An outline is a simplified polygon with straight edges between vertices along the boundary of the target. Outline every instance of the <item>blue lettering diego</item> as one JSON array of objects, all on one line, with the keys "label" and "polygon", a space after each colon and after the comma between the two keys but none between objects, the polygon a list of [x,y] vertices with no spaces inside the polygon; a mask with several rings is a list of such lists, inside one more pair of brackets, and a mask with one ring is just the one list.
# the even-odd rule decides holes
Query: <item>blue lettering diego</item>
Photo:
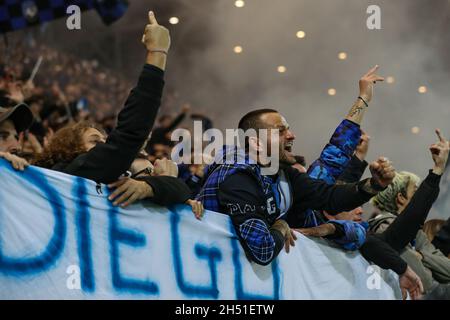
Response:
[{"label": "blue lettering diego", "polygon": [[[50,235],[35,234],[49,240],[42,241],[42,250],[33,254],[17,258],[7,256],[6,248],[1,246],[9,239],[3,239],[0,233],[0,275],[11,276],[24,276],[46,271],[52,268],[56,269],[57,262],[61,260],[61,256],[64,250],[67,237],[66,215],[67,211],[62,197],[39,168],[30,167],[23,173],[14,171],[7,162],[0,160],[0,169],[9,176],[10,172],[39,189],[39,208],[48,201],[53,215],[54,225]],[[219,265],[223,259],[223,252],[217,246],[207,246],[202,243],[193,243],[195,258],[188,253],[182,258],[183,242],[180,228],[181,218],[179,209],[169,210],[169,216],[160,221],[166,226],[170,223],[170,242],[176,282],[182,294],[189,298],[211,298],[216,299],[223,295],[228,296],[228,291],[219,290]],[[128,294],[142,294],[160,295],[160,281],[164,282],[168,278],[154,279],[137,279],[121,268],[121,262],[120,245],[140,248],[146,245],[147,240],[144,233],[128,228],[121,224],[121,214],[119,208],[113,206],[111,202],[105,198],[108,208],[107,212],[109,221],[107,226],[112,288],[118,292]],[[95,293],[96,289],[101,281],[96,276],[94,265],[95,257],[92,247],[99,231],[94,228],[95,217],[92,213],[91,205],[95,200],[89,198],[87,181],[83,178],[73,177],[71,190],[75,211],[74,220],[76,246],[66,246],[72,250],[77,250],[81,274],[81,284],[83,292]],[[233,235],[230,240],[232,265],[234,269],[234,285],[230,294],[237,299],[280,299],[280,274],[276,259],[271,264],[272,280],[264,281],[269,287],[269,294],[252,293],[253,288],[245,280],[242,250],[230,220],[229,227]],[[187,273],[186,262],[182,259],[196,259],[202,264],[208,264],[209,274],[204,274],[205,279],[201,284],[189,282],[191,273]],[[6,207],[2,206],[4,199],[0,199],[0,213],[9,215],[13,212],[4,212]],[[273,295],[271,292],[273,283]]]},{"label": "blue lettering diego", "polygon": [[112,283],[114,288],[119,291],[126,291],[140,293],[155,294],[159,294],[159,289],[156,283],[149,281],[127,278],[121,275],[120,270],[120,263],[119,244],[123,243],[133,247],[141,247],[146,245],[146,239],[144,235],[131,230],[124,229],[119,226],[118,216],[120,215],[118,208],[113,206],[111,202],[106,198],[105,198],[110,208],[108,211],[109,219],[109,236],[111,260]]},{"label": "blue lettering diego", "polygon": [[209,269],[210,269],[211,282],[210,286],[197,286],[190,284],[184,279],[183,270],[183,266],[181,258],[179,234],[178,226],[180,219],[179,214],[171,210],[170,222],[171,224],[172,252],[177,283],[180,289],[185,295],[193,297],[207,297],[217,299],[219,295],[217,275],[217,262],[222,260],[222,256],[220,250],[214,247],[208,248],[202,245],[198,244],[195,247],[195,255],[199,258],[208,260]]},{"label": "blue lettering diego", "polygon": [[[65,208],[63,202],[55,188],[51,186],[45,177],[35,168],[31,167],[21,174],[24,179],[37,187],[45,194],[55,219],[52,236],[46,248],[38,255],[34,257],[23,259],[4,256],[2,250],[0,240],[0,272],[6,274],[30,274],[44,271],[48,269],[56,263],[60,257],[64,249],[66,233]],[[13,171],[12,167],[6,161],[0,161],[0,169]]]},{"label": "blue lettering diego", "polygon": [[240,251],[239,249],[240,245],[233,225],[230,219],[229,224],[231,233],[234,235],[231,239],[232,254],[232,258],[235,271],[235,278],[236,300],[279,300],[280,281],[277,263],[276,259],[273,260],[271,264],[272,269],[273,283],[273,297],[268,296],[256,295],[249,293],[245,292],[244,290],[242,278],[242,267],[239,256],[240,256]]},{"label": "blue lettering diego", "polygon": [[90,227],[89,220],[90,222],[90,214],[88,209],[90,206],[87,196],[87,192],[86,188],[85,179],[76,176],[72,193],[74,198],[76,201],[76,207],[75,222],[77,230],[78,242],[78,247],[77,245],[81,277],[81,286],[84,291],[91,292],[95,292],[95,281],[93,267],[91,248]]}]

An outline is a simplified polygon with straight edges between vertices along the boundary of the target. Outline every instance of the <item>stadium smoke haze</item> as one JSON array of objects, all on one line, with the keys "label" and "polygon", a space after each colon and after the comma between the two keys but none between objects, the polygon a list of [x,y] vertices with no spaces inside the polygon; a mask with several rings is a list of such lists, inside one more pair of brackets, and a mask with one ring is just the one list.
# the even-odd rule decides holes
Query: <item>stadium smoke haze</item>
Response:
[{"label": "stadium smoke haze", "polygon": [[[109,28],[101,25],[99,19],[90,13],[86,14],[86,24],[76,36],[75,44],[85,43],[87,35],[95,39],[98,46],[121,51],[121,57],[111,54],[111,59],[116,59],[114,66],[131,78],[136,75],[141,65],[143,54],[139,41],[146,18],[146,11],[154,9],[162,24],[168,25],[172,33],[172,46],[166,81],[168,85],[177,89],[179,100],[192,103],[194,110],[200,110],[213,118],[216,126],[222,129],[236,127],[239,118],[249,110],[262,107],[276,108],[285,116],[297,138],[294,149],[298,154],[304,155],[309,163],[316,159],[335,128],[345,116],[358,94],[358,79],[373,65],[380,64],[379,75],[395,77],[394,84],[380,83],[376,85],[373,100],[366,114],[362,127],[371,137],[371,145],[367,161],[382,155],[390,158],[397,170],[412,171],[424,177],[433,164],[427,147],[435,141],[434,128],[440,127],[446,136],[450,138],[450,69],[449,56],[450,2],[445,0],[429,1],[414,0],[384,1],[340,0],[280,0],[246,0],[244,8],[237,8],[232,0],[186,0],[182,1],[131,1],[129,10],[122,19]],[[366,25],[368,5],[378,5],[381,9],[381,30],[369,30]],[[180,23],[172,26],[166,22],[171,15],[180,16]],[[84,47],[71,49],[84,56],[95,55]],[[347,54],[347,60],[338,60],[339,51]],[[302,40],[295,36],[300,29],[306,33]],[[233,47],[242,46],[242,54],[233,53]],[[418,92],[419,86],[427,86],[427,91],[424,95]],[[279,65],[286,66],[286,73],[276,72]],[[337,94],[330,96],[327,92],[329,88],[334,88]],[[413,134],[411,130],[417,126],[420,132]],[[56,43],[63,35],[54,35]],[[113,64],[107,58],[99,58],[105,62]]]},{"label": "stadium smoke haze", "polygon": [[[236,126],[239,119],[244,113],[255,108],[270,107],[280,110],[286,117],[296,135],[295,151],[305,156],[309,164],[316,159],[335,128],[348,111],[358,94],[358,79],[373,65],[380,64],[380,75],[394,77],[393,84],[381,83],[376,85],[373,100],[361,127],[371,135],[371,145],[367,161],[373,160],[380,155],[389,157],[397,169],[411,171],[425,177],[432,164],[428,146],[435,141],[434,128],[439,127],[450,136],[450,80],[448,64],[448,49],[442,42],[449,42],[450,1],[438,1],[428,6],[422,1],[331,1],[327,0],[313,1],[285,0],[281,1],[259,0],[245,2],[244,8],[236,8],[233,1],[216,1],[209,6],[208,30],[210,39],[209,46],[190,55],[186,64],[174,66],[175,79],[183,93],[218,119],[217,123],[223,128]],[[366,9],[372,3],[381,7],[381,30],[369,30],[366,25]],[[300,29],[306,33],[304,39],[297,39],[296,34]],[[233,53],[233,47],[242,45],[242,54]],[[347,54],[347,60],[338,60],[339,51]],[[419,86],[427,86],[427,91],[424,95],[418,92]],[[336,95],[330,97],[327,92],[330,87],[336,89]],[[286,73],[278,73],[276,68],[281,65],[286,67]],[[419,133],[412,133],[412,127],[419,127]],[[446,217],[445,212],[431,214]]]}]

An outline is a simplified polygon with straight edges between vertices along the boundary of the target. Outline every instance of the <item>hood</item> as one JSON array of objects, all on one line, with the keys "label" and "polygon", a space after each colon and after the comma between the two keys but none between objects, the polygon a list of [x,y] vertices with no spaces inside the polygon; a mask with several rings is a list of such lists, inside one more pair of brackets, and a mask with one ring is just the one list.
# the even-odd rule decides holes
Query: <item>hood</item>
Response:
[{"label": "hood", "polygon": [[368,220],[370,230],[376,232],[380,225],[386,223],[390,224],[394,220],[398,217],[397,216],[391,213],[387,212],[382,212],[382,213],[375,217]]}]

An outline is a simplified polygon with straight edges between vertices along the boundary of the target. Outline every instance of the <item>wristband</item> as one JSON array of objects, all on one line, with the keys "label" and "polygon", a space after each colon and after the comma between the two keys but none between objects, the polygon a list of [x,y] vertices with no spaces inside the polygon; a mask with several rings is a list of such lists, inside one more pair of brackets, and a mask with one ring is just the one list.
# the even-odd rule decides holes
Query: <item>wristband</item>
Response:
[{"label": "wristband", "polygon": [[151,53],[162,53],[166,55],[168,54],[168,51],[163,49],[152,49],[148,51]]},{"label": "wristband", "polygon": [[362,101],[364,101],[362,102],[366,105],[367,109],[369,107],[367,102],[360,96],[356,97],[361,100]]}]

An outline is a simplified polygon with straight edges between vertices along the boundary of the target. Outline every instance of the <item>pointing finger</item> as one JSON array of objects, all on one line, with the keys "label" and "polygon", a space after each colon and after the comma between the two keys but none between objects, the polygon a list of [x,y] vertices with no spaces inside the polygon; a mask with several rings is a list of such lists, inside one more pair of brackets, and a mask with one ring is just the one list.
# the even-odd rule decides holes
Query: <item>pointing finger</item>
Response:
[{"label": "pointing finger", "polygon": [[376,65],[370,69],[364,76],[365,77],[367,77],[374,73],[379,67],[380,66]]},{"label": "pointing finger", "polygon": [[436,129],[435,131],[440,141],[441,142],[445,143],[444,142],[446,141],[443,137],[440,129]]},{"label": "pointing finger", "polygon": [[153,11],[149,11],[148,15],[150,24],[153,25],[158,25],[158,23],[155,16]]}]

